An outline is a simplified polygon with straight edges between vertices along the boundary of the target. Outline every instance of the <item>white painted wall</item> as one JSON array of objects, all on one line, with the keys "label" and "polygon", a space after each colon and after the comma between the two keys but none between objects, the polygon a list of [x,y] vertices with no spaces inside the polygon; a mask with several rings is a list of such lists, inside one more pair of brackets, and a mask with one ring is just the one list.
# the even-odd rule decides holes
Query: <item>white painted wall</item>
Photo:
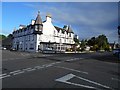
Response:
[{"label": "white painted wall", "polygon": [[[61,40],[61,44],[64,43],[74,44],[75,43],[73,39],[74,38],[74,34],[72,33],[71,32],[71,37],[69,37],[69,33],[68,35],[66,31],[64,34],[63,34],[61,30],[58,32],[54,26],[53,27],[52,21],[50,17],[46,17],[46,22],[43,23],[43,34],[40,35],[36,34],[38,35],[31,34],[33,31],[33,29],[31,30],[30,31],[27,27],[27,29],[24,33],[24,31],[20,33],[16,33],[12,35],[15,37],[13,41],[13,48],[17,48],[17,47],[16,43],[19,42],[19,48],[20,47],[22,47],[22,50],[24,51],[32,51],[30,52],[35,51],[33,52],[37,51],[38,51],[38,45],[40,45],[40,42],[53,42],[60,43]],[[28,49],[32,46],[29,45],[33,44],[34,45],[34,49],[30,50],[32,49]],[[34,23],[34,20],[31,22],[33,26]],[[43,45],[39,46],[42,48],[43,48]],[[30,34],[32,35],[27,35],[28,33]],[[21,41],[22,44],[20,44]],[[17,37],[20,36],[22,37]],[[69,45],[68,47],[70,47]],[[24,36],[25,35],[27,36]],[[58,37],[55,37],[56,36]],[[27,50],[26,49],[27,47]]]}]

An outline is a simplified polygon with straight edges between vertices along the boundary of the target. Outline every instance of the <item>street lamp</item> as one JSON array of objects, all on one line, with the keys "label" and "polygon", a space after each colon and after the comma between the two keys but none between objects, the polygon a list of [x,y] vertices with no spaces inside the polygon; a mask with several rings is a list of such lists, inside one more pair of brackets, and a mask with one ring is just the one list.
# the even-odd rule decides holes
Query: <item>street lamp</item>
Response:
[{"label": "street lamp", "polygon": [[118,42],[120,48],[120,26],[118,26]]}]

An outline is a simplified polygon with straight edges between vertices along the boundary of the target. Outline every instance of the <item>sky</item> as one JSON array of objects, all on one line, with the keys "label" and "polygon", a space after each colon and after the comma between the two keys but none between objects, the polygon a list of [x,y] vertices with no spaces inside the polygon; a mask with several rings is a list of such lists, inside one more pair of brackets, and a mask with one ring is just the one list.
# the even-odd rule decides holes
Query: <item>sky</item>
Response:
[{"label": "sky", "polygon": [[41,17],[43,21],[46,19],[46,14],[49,13],[52,15],[52,21],[53,25],[58,26],[62,28],[65,25],[70,25],[72,28],[75,34],[76,34],[79,36],[80,40],[85,39],[89,39],[92,37],[96,37],[99,35],[103,34],[107,36],[109,42],[112,43],[115,41],[116,42],[118,42],[117,25],[118,27],[118,3],[116,2],[2,2],[2,34],[8,35],[8,34],[12,33],[12,32],[14,28],[18,28],[20,24],[26,25],[30,24],[32,19],[36,19],[36,17],[39,9]]}]

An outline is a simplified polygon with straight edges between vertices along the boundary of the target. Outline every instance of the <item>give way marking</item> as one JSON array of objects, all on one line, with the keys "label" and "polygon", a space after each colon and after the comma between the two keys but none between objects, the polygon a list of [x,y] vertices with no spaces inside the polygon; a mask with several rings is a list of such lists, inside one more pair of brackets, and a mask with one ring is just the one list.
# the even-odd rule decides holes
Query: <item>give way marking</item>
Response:
[{"label": "give way marking", "polygon": [[92,86],[84,85],[76,83],[71,83],[73,82],[67,81],[75,77],[79,80],[83,80],[88,82],[102,87],[108,89],[113,89],[108,86],[104,85],[103,85],[97,82],[89,80],[90,79],[86,79],[82,77],[77,76],[71,73],[69,74],[68,74],[60,78],[56,79],[55,80],[55,81],[64,83],[68,84],[82,87],[87,88],[96,89],[100,89]]}]

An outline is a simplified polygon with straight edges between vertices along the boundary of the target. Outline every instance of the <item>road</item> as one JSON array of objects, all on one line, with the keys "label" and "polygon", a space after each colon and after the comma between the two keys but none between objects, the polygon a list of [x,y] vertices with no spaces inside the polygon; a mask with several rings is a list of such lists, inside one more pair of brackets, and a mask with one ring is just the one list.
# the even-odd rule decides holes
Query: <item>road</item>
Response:
[{"label": "road", "polygon": [[16,52],[12,52],[5,50],[7,51],[3,51],[2,68],[2,74],[0,75],[0,79],[2,79],[2,88],[84,88],[106,90],[118,90],[118,84],[120,83],[120,79],[119,77],[120,73],[118,72],[119,64],[120,64],[116,57],[113,56],[111,52],[107,52],[101,53],[100,52],[94,53],[90,53],[70,54],[46,54],[34,53]]}]

